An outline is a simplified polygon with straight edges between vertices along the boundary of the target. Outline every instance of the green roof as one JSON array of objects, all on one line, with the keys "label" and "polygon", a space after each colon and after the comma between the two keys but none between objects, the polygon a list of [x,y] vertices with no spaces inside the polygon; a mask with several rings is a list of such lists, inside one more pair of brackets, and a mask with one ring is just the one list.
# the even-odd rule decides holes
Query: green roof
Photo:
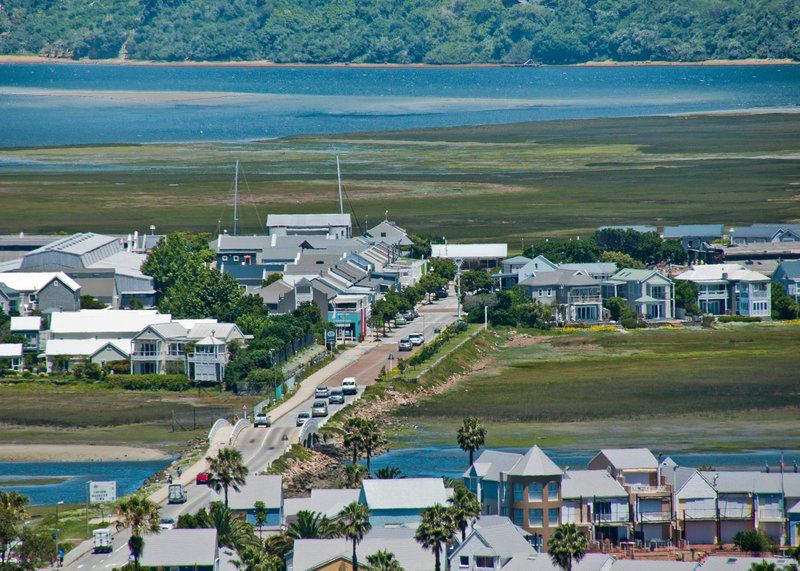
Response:
[{"label": "green roof", "polygon": [[611,279],[615,280],[630,281],[642,281],[650,277],[654,272],[653,270],[645,269],[624,268],[612,276]]}]

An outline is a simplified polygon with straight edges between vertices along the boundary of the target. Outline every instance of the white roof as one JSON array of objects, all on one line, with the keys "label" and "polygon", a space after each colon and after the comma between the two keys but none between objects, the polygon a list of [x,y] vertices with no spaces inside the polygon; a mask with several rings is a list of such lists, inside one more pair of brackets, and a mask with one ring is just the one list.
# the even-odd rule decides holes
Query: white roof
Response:
[{"label": "white roof", "polygon": [[747,471],[722,470],[720,471],[709,471],[701,472],[702,476],[720,493],[747,493],[780,494],[782,489],[782,475],[777,472],[766,473],[753,470]]},{"label": "white roof", "polygon": [[149,534],[144,537],[144,546],[141,563],[145,567],[213,566],[217,558],[217,529],[179,529],[163,530],[157,534]]},{"label": "white roof", "polygon": [[41,328],[41,316],[16,316],[11,318],[10,331],[39,331]]},{"label": "white roof", "polygon": [[[716,497],[716,493],[711,483],[698,472],[690,468],[677,468],[674,472],[677,481],[679,473],[683,482],[677,484],[676,497],[679,499],[710,499]],[[669,471],[664,472],[669,474]]]},{"label": "white roof", "polygon": [[55,356],[59,355],[76,356],[89,356],[93,355],[105,346],[109,344],[119,351],[126,357],[130,356],[131,350],[131,341],[127,339],[90,338],[92,339],[50,339],[46,341],[45,352],[45,356]]},{"label": "white roof", "polygon": [[[553,564],[550,558],[546,553],[541,553],[535,560],[531,561],[516,557],[511,560],[507,565],[503,567],[503,571],[541,571],[560,570],[560,568]],[[606,554],[594,553],[588,553],[577,563],[573,563],[572,567],[573,571],[605,571],[610,568],[610,564],[614,558]]]},{"label": "white roof", "polygon": [[540,447],[534,445],[525,454],[507,473],[516,476],[553,476],[562,475],[563,471],[544,453]]},{"label": "white roof", "polygon": [[[760,273],[745,268],[738,264],[710,264],[693,266],[688,270],[676,276],[675,279],[697,282],[720,282],[726,279],[730,281],[762,281],[769,282],[770,278]],[[722,277],[726,274],[727,278]]]},{"label": "white roof", "polygon": [[287,518],[298,515],[296,514],[303,510],[320,513],[330,518],[334,517],[340,512],[342,508],[351,503],[358,501],[360,494],[360,490],[356,489],[311,489],[311,497],[297,498],[288,498],[284,500],[284,513]]},{"label": "white roof", "polygon": [[80,289],[80,285],[66,274],[62,272],[11,272],[9,273],[0,273],[0,282],[10,288],[18,291],[31,292],[36,292],[42,289],[52,281],[57,278],[74,292]]},{"label": "white roof", "polygon": [[639,469],[650,470],[655,470],[658,466],[658,461],[649,449],[643,448],[632,448],[630,449],[602,449],[599,454],[602,454],[611,464],[615,468],[621,470],[635,470]]},{"label": "white roof", "polygon": [[6,358],[11,357],[21,357],[23,354],[23,345],[20,343],[4,343],[0,345],[0,357]]},{"label": "white roof", "polygon": [[351,226],[351,214],[270,214],[267,218],[267,227],[277,226],[298,227],[337,226]]},{"label": "white roof", "polygon": [[445,506],[450,495],[446,489],[442,478],[406,478],[404,479],[367,479],[362,482],[362,496],[371,510],[404,509],[426,508],[438,503]]},{"label": "white roof", "polygon": [[[373,528],[357,546],[357,555],[360,563],[366,563],[367,557],[380,550],[385,550],[394,554],[401,567],[407,570],[428,570],[434,568],[434,556],[432,551],[424,549],[414,538],[414,530],[402,527]],[[342,537],[334,539],[303,539],[294,541],[291,570],[303,571],[317,567],[340,558],[350,560],[352,556],[352,543]]]},{"label": "white roof", "polygon": [[598,497],[623,497],[627,498],[628,494],[619,482],[615,479],[605,470],[569,470],[564,473],[562,481],[561,494],[563,498]]},{"label": "white roof", "polygon": [[509,518],[501,516],[481,516],[474,524],[471,532],[466,539],[449,557],[452,561],[462,549],[462,546],[473,545],[469,552],[475,555],[496,556],[506,557],[529,556],[535,557],[537,553],[527,538],[527,533],[512,523]]},{"label": "white roof", "polygon": [[774,563],[780,568],[793,562],[794,560],[787,558],[734,556],[709,556],[700,568],[703,571],[727,571],[731,570],[736,571],[749,571],[754,563],[759,563],[763,561]]},{"label": "white roof", "polygon": [[[229,490],[229,507],[233,510],[245,510],[252,509],[257,501],[262,501],[268,509],[280,508],[282,503],[282,479],[280,475],[249,475],[247,479],[246,483],[238,492],[232,489]],[[220,491],[215,499],[220,501],[224,501],[224,494]]]},{"label": "white roof", "polygon": [[53,313],[51,317],[50,331],[53,335],[66,334],[96,334],[124,332],[133,335],[139,332],[149,325],[160,323],[169,323],[172,318],[170,314],[161,314],[154,310],[105,310],[82,310],[75,312],[61,312]]},{"label": "white roof", "polygon": [[459,258],[467,260],[472,259],[503,259],[507,257],[508,251],[508,245],[504,243],[486,243],[482,244],[431,244],[432,251],[431,257],[445,258],[454,259]]}]

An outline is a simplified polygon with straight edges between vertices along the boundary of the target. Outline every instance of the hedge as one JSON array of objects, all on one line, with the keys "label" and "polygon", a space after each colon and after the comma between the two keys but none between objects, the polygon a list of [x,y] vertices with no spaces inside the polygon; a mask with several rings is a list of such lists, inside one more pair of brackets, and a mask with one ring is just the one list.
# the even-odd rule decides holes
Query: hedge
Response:
[{"label": "hedge", "polygon": [[720,316],[717,320],[721,323],[743,322],[745,323],[760,322],[761,318],[757,317],[739,316]]},{"label": "hedge", "polygon": [[120,388],[126,390],[159,391],[184,391],[188,390],[192,387],[191,383],[185,375],[170,375],[147,374],[145,375],[109,375],[103,383],[112,388]]}]

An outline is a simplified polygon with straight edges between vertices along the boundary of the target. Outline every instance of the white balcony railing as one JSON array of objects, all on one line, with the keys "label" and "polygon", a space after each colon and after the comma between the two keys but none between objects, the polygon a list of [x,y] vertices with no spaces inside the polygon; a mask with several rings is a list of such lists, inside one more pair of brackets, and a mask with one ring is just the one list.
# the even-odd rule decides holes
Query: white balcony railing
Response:
[{"label": "white balcony railing", "polygon": [[221,354],[213,354],[195,353],[189,355],[188,358],[189,362],[193,364],[226,364],[228,360],[227,355]]},{"label": "white balcony railing", "polygon": [[602,301],[601,295],[571,295],[567,297],[570,303],[598,303]]},{"label": "white balcony railing", "polygon": [[639,514],[639,520],[644,523],[663,522],[671,521],[672,517],[671,512],[667,511],[662,511],[658,512],[643,512]]},{"label": "white balcony railing", "polygon": [[684,519],[689,520],[703,520],[716,519],[717,515],[716,509],[712,508],[688,508],[684,510],[683,515]]},{"label": "white balcony railing", "polygon": [[135,360],[160,360],[165,354],[161,351],[134,351],[130,356]]},{"label": "white balcony railing", "polygon": [[749,506],[741,505],[743,506],[720,506],[720,519],[748,519],[752,517],[752,511]]},{"label": "white balcony railing", "polygon": [[759,521],[768,522],[779,522],[784,520],[784,516],[783,511],[779,508],[759,508],[757,513]]},{"label": "white balcony railing", "polygon": [[670,493],[670,487],[663,485],[657,486],[642,484],[627,484],[630,493],[639,494],[666,494]]}]

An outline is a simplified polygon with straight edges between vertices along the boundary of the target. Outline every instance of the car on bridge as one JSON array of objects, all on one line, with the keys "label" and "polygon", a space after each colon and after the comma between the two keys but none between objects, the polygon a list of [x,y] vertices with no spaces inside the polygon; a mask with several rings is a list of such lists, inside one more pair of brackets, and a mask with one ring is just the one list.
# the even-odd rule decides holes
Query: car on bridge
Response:
[{"label": "car on bridge", "polygon": [[411,351],[413,348],[413,344],[410,338],[406,337],[401,339],[398,344],[398,351]]},{"label": "car on bridge", "polygon": [[328,406],[326,400],[314,400],[312,407],[312,417],[328,417]]},{"label": "car on bridge", "polygon": [[304,425],[307,421],[311,419],[312,416],[310,412],[304,411],[302,412],[301,412],[297,415],[296,426],[300,427]]}]

